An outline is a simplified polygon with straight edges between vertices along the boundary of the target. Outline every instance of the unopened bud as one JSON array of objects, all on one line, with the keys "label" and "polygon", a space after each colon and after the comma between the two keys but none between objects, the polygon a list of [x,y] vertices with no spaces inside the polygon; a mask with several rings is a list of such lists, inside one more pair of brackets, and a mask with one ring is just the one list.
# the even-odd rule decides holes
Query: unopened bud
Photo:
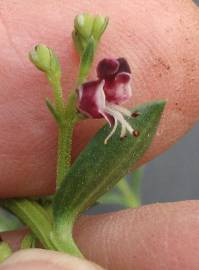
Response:
[{"label": "unopened bud", "polygon": [[48,74],[52,74],[55,76],[59,75],[60,77],[61,72],[60,65],[57,57],[53,51],[53,50],[42,44],[38,44],[40,45],[36,45],[33,49],[29,54],[29,57],[32,63],[40,70]]},{"label": "unopened bud", "polygon": [[82,55],[87,46],[90,39],[93,38],[97,45],[108,24],[108,18],[103,16],[98,16],[100,15],[95,16],[88,14],[83,14],[76,16],[74,24],[73,38],[75,46],[78,52]]},{"label": "unopened bud", "polygon": [[95,40],[99,40],[102,35],[106,29],[106,28],[108,24],[108,17],[100,16],[96,16],[93,24],[92,34]]},{"label": "unopened bud", "polygon": [[74,24],[76,32],[77,32],[85,39],[89,39],[89,38],[92,34],[93,23],[94,21],[94,16],[93,16],[89,14],[81,14],[77,16],[76,16]]}]

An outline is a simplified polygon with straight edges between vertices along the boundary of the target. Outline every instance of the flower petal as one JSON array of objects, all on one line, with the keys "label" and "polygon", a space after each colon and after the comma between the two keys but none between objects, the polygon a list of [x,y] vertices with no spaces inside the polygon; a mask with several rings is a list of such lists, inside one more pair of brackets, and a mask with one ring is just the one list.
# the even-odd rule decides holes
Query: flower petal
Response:
[{"label": "flower petal", "polygon": [[100,113],[104,111],[105,107],[105,96],[103,88],[104,86],[104,80],[101,81],[97,80],[98,81],[93,81],[85,83],[78,89],[78,97],[79,95],[78,107],[79,111],[93,118],[101,118],[104,116]]},{"label": "flower petal", "polygon": [[126,72],[120,72],[122,73],[118,73],[115,78],[115,80],[117,83],[128,84],[126,83],[130,82],[131,78],[131,74]]},{"label": "flower petal", "polygon": [[112,78],[115,74],[116,76],[118,69],[119,71],[119,62],[115,59],[110,59],[104,58],[106,59],[101,60],[98,65],[97,68],[97,75],[99,79],[105,79]]},{"label": "flower petal", "polygon": [[124,72],[122,73],[117,75],[115,80],[105,80],[104,90],[106,98],[106,101],[110,102],[108,103],[120,104],[128,100],[132,95],[132,90],[130,82],[131,82],[131,74],[125,73]]},{"label": "flower petal", "polygon": [[131,75],[131,70],[129,65],[126,59],[124,58],[118,58],[117,60],[119,63],[119,68],[117,73],[126,72],[126,73],[130,73]]}]

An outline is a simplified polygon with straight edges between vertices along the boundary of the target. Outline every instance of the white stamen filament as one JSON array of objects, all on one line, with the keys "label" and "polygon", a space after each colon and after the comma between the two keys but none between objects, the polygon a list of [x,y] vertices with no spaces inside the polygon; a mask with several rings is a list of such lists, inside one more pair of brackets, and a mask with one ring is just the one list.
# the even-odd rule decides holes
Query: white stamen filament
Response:
[{"label": "white stamen filament", "polygon": [[118,106],[120,105],[108,103],[108,106],[113,109],[118,111],[124,115],[128,117],[131,117],[131,113],[132,114],[130,110],[129,110],[124,107]]},{"label": "white stamen filament", "polygon": [[[123,115],[124,113],[122,115],[123,108],[120,108],[122,107],[116,105],[117,107],[113,108],[114,105],[107,104],[106,109],[105,107],[105,112],[109,114],[113,117],[115,122],[114,125],[114,126],[111,132],[105,140],[105,145],[110,138],[115,132],[118,124],[118,121],[121,125],[121,132],[120,137],[123,138],[126,134],[127,130],[130,134],[132,134],[134,130],[130,125],[125,119]],[[120,107],[119,111],[118,108],[119,107]]]},{"label": "white stamen filament", "polygon": [[121,128],[120,138],[124,138],[126,134],[127,130],[125,125],[122,125]]},{"label": "white stamen filament", "polygon": [[106,114],[100,111],[99,111],[101,114],[105,119],[108,123],[110,127],[112,126],[111,123]]},{"label": "white stamen filament", "polygon": [[108,141],[112,136],[115,132],[117,128],[118,124],[118,122],[116,118],[114,124],[113,128],[109,134],[104,141],[104,144],[107,144]]}]

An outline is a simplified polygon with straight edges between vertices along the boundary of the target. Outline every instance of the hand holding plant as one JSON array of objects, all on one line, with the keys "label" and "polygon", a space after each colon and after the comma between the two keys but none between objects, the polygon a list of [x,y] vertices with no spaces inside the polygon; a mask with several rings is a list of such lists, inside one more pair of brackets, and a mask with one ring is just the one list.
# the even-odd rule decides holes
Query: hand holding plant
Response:
[{"label": "hand holding plant", "polygon": [[[93,193],[91,197],[91,201],[87,202],[83,200],[82,199],[86,197],[85,195],[85,191],[87,192],[91,191],[89,189],[85,189],[85,190],[83,193],[84,195],[80,201],[76,201],[74,205],[76,208],[71,209],[73,210],[75,209],[75,213],[72,214],[78,214],[78,211],[82,211],[84,208],[85,207],[94,202],[93,200],[95,200],[98,193]],[[68,187],[68,184],[70,183],[69,180],[65,179],[67,180],[64,183],[63,181],[63,186],[61,185],[63,188],[58,191],[59,196],[58,194],[57,200],[55,197],[55,205],[56,205],[56,199],[59,203],[59,197],[60,199],[62,194],[63,195],[62,198],[67,199],[68,206],[71,203],[73,203],[73,199],[70,195],[70,198],[67,194],[67,192],[65,194],[65,190],[69,190],[67,189],[64,188],[69,187],[74,191],[73,188],[73,186],[70,187],[71,183]],[[142,126],[139,126],[143,123],[142,116],[143,117],[149,113],[141,108],[140,107],[141,115],[136,120],[131,123],[134,124],[136,128],[136,130],[139,130],[140,134],[140,136],[135,139],[137,140],[133,140],[134,141],[138,141],[142,139],[141,135],[147,135],[143,132],[142,134]],[[74,169],[71,172],[73,177],[75,178],[76,177],[75,174],[79,171],[75,169],[74,168],[76,165],[79,170],[80,167],[80,173],[82,169],[84,171],[85,171],[84,166],[82,161],[86,160],[84,159],[85,156],[81,157],[81,154],[80,156],[71,169],[73,168]],[[120,131],[118,134],[118,132],[114,134],[113,135],[109,140],[107,143],[107,145],[104,145],[104,147],[106,146],[111,148],[111,142],[113,143],[116,138],[118,139],[121,134]],[[103,130],[102,130],[101,134],[99,133],[100,134],[97,139],[101,142],[102,142],[102,146],[105,138],[104,134],[109,134],[107,133],[109,129],[107,126],[107,129]],[[61,210],[61,205],[59,209],[59,206],[56,211],[56,207],[55,208],[55,215],[56,217],[56,212],[57,210],[59,214],[64,217],[64,215],[68,215],[70,211],[67,213],[65,213],[69,210],[66,208],[65,209],[67,210],[63,210],[64,208],[64,206]],[[128,134],[128,137],[121,141],[121,145],[122,144],[125,146],[126,143],[126,147],[129,151],[129,140],[130,138]],[[89,147],[90,143],[86,149],[87,152],[86,156],[87,155],[89,154],[89,150],[92,154],[92,150],[95,145],[98,145],[98,140],[97,143],[91,144],[91,151]],[[54,112],[53,115],[57,116],[53,108],[49,102],[48,101],[48,105],[51,110],[51,112]],[[44,234],[41,232],[43,238],[44,235],[44,237],[43,241],[45,242],[46,241],[45,234],[46,233],[48,233],[48,228]],[[126,162],[122,163],[122,164],[126,166],[130,166],[131,165],[124,160]],[[141,119],[141,123],[140,124],[138,119]],[[149,115],[152,115],[152,112],[150,112]],[[57,121],[57,119],[60,117],[55,117]],[[107,171],[109,169],[108,165],[107,167]],[[143,149],[140,153],[141,156]],[[93,184],[92,180],[90,183],[91,184]],[[71,200],[72,198],[72,201],[68,201],[68,199]],[[78,179],[79,181],[78,173],[77,175]],[[89,179],[89,175],[86,176],[88,176],[87,179]],[[131,136],[131,141],[132,141],[132,137]],[[125,152],[126,152],[126,148],[125,150],[124,148]],[[79,162],[78,164],[78,160],[80,160]],[[41,212],[41,216],[43,216],[42,214]],[[60,215],[58,215],[59,217],[60,219]],[[100,190],[99,195],[101,192]],[[139,127],[140,129],[140,130],[138,129]],[[103,138],[103,140],[100,139]],[[133,147],[135,147],[134,144]],[[109,152],[112,153],[112,151]],[[90,186],[94,187],[92,185]],[[103,188],[103,187],[104,186],[100,187]],[[78,194],[77,192],[76,196]],[[66,202],[65,199],[64,202]],[[60,204],[57,203],[57,204],[58,205]],[[83,204],[83,205],[80,204],[84,203]],[[103,158],[102,161],[103,163]],[[93,162],[95,161],[94,159]],[[77,165],[82,165],[80,166]],[[108,171],[104,172],[105,173]],[[65,223],[64,226],[66,225]],[[149,120],[148,122],[150,122]],[[83,151],[82,153],[84,153]],[[95,164],[94,162],[93,164]],[[92,174],[90,175],[92,176]],[[92,178],[94,177],[90,177]],[[68,223],[67,225],[69,225]],[[63,235],[62,233],[61,235]],[[112,156],[111,157],[112,159]],[[92,170],[92,167],[91,168]],[[117,173],[118,175],[118,172]],[[113,175],[114,177],[114,174]],[[116,182],[116,179],[115,180]],[[59,193],[60,192],[62,193]],[[32,205],[31,206],[32,208]],[[30,208],[29,209],[30,211]],[[48,240],[48,237],[47,238]],[[51,243],[50,244],[51,246]]]}]

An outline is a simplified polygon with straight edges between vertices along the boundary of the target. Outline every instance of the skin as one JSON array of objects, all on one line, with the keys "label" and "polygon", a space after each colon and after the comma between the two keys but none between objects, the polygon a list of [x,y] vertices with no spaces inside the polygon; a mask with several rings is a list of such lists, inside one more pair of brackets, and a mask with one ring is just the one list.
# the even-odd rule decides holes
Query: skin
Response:
[{"label": "skin", "polygon": [[[0,3],[1,66],[0,71],[1,86],[0,105],[0,146],[0,194],[1,198],[52,194],[55,188],[56,127],[44,105],[45,96],[51,97],[51,92],[44,76],[31,65],[27,58],[27,53],[33,45],[40,42],[54,48],[60,57],[63,68],[63,86],[67,97],[67,89],[72,89],[77,69],[78,58],[73,48],[70,35],[74,16],[83,11],[106,14],[110,17],[110,25],[104,36],[95,62],[104,57],[126,57],[132,67],[134,96],[127,106],[131,106],[151,100],[160,99],[167,99],[167,106],[158,131],[153,143],[140,163],[150,160],[167,149],[188,131],[199,118],[199,16],[198,7],[189,0],[153,0],[145,1],[144,5],[139,0],[107,1],[105,6],[100,0],[90,1],[53,0],[45,1],[15,1],[7,0]],[[89,259],[108,269],[176,269],[198,269],[199,235],[199,205],[196,201],[168,204],[161,204],[142,207],[137,210],[128,210],[106,215],[80,218],[75,229],[75,237],[83,253]],[[21,269],[101,269],[89,262],[77,259],[70,256],[41,250],[18,252],[0,266],[0,270]],[[104,121],[86,120],[77,126],[74,135],[73,160],[102,124]],[[5,234],[3,238],[17,245],[21,234],[15,233],[11,235]],[[96,77],[93,71],[91,78]]]}]

